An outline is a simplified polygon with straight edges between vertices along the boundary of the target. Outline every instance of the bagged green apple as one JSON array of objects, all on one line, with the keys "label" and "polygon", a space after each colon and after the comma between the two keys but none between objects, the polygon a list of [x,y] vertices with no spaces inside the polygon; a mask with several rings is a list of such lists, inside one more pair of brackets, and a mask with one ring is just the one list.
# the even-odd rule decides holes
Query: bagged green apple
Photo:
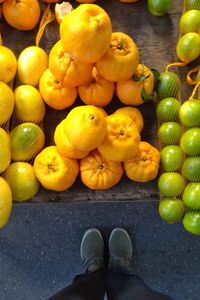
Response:
[{"label": "bagged green apple", "polygon": [[184,12],[181,17],[180,19],[179,26],[179,30],[180,36],[177,43],[176,50],[177,56],[180,60],[186,64],[187,64],[197,59],[200,55],[200,34],[199,36],[200,28],[200,0],[185,0],[184,3]]},{"label": "bagged green apple", "polygon": [[174,223],[183,219],[185,212],[185,205],[180,197],[184,191],[187,181],[181,173],[181,169],[185,158],[185,155],[179,144],[182,134],[182,127],[179,120],[179,113],[181,105],[180,95],[181,87],[181,83],[179,78],[175,73],[168,71],[169,65],[164,72],[160,75],[156,89],[157,93],[157,105],[156,112],[158,123],[158,140],[161,158],[161,164],[160,175],[158,179],[158,189],[160,194],[159,213],[162,219],[169,223]]},{"label": "bagged green apple", "polygon": [[191,10],[196,9],[200,10],[200,0],[185,0],[184,3],[184,10],[187,11]]}]

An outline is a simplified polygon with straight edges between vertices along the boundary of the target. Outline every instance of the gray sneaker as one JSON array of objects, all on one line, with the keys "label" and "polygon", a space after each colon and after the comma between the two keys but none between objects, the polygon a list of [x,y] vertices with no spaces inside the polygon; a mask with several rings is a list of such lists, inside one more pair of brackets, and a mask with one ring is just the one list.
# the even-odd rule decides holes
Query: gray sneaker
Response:
[{"label": "gray sneaker", "polygon": [[100,231],[95,228],[91,229],[88,229],[85,233],[82,239],[80,250],[80,253],[83,264],[84,269],[87,273],[96,271],[100,269],[102,267],[104,267],[104,242],[101,234]]},{"label": "gray sneaker", "polygon": [[117,228],[112,231],[112,232],[109,239],[109,264],[108,268],[110,269],[114,267],[118,267],[128,271],[132,270],[131,269],[132,259],[133,249],[131,240],[126,230],[125,230],[121,228]]}]

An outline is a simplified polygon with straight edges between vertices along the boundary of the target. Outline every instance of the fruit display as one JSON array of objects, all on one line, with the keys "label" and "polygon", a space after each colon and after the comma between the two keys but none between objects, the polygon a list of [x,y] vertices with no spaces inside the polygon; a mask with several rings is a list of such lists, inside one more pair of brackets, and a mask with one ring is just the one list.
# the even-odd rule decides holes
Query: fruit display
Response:
[{"label": "fruit display", "polygon": [[[46,109],[44,102],[36,86],[37,86],[41,75],[47,67],[47,55],[43,49],[36,46],[27,47],[22,52],[17,59],[13,51],[3,45],[0,48],[0,88],[1,92],[0,103],[0,133],[1,137],[0,166],[0,170],[1,178],[6,180],[9,190],[4,187],[2,182],[1,208],[2,214],[0,222],[2,227],[8,220],[12,206],[12,200],[21,202],[26,201],[34,197],[38,192],[40,185],[35,175],[31,161],[44,146],[45,138],[43,131],[41,128]],[[30,10],[30,2],[12,1],[6,1],[4,8],[4,17],[10,25],[21,30],[28,30],[34,28],[37,22],[36,21],[34,27],[30,28],[32,22],[34,22],[34,17],[30,21],[24,17],[24,19],[20,21],[17,17],[29,10],[30,16],[32,12],[37,19],[37,15],[35,8],[39,8],[38,20],[40,16],[40,7],[38,1],[33,1],[32,10]],[[30,24],[26,28],[26,22]],[[3,197],[6,201],[2,202]]]},{"label": "fruit display", "polygon": [[[121,31],[112,32],[112,24],[109,15],[99,6],[91,4],[82,4],[75,9],[65,4],[65,16],[59,26],[59,37],[48,53],[39,44],[45,25],[54,18],[50,16],[49,5],[43,15],[36,38],[36,45],[28,46],[20,52],[17,60],[12,50],[1,45],[0,57],[1,77],[0,86],[1,91],[0,104],[1,113],[0,118],[2,126],[12,117],[8,133],[1,127],[0,172],[8,184],[14,201],[23,202],[34,198],[39,191],[40,185],[45,189],[60,192],[66,191],[73,185],[80,173],[81,182],[88,188],[94,190],[108,190],[119,183],[125,173],[131,181],[142,183],[154,180],[158,174],[160,159],[160,153],[156,148],[146,141],[141,141],[141,136],[144,125],[144,121],[141,111],[133,106],[138,106],[147,101],[152,100],[156,82],[154,71],[140,62],[139,50],[134,40],[128,35]],[[45,144],[45,134],[43,130],[45,114],[49,108],[58,112],[68,110],[65,115],[57,124],[53,133],[55,145]],[[121,103],[129,105],[108,113],[103,108],[111,102],[115,93]],[[132,90],[123,99],[123,94],[126,84],[130,85]],[[61,4],[56,4],[55,9],[57,20],[60,15]],[[14,91],[8,85],[15,78]],[[4,69],[6,60],[9,65],[9,69]],[[82,105],[77,105],[76,101],[82,100]],[[77,23],[77,28],[71,25]],[[132,95],[130,101],[126,100]],[[9,214],[9,208],[7,214],[7,221]],[[97,37],[101,42],[97,43]]]},{"label": "fruit display", "polygon": [[[112,22],[107,10],[95,4],[88,4],[96,1],[77,1],[85,4],[76,4],[74,9],[69,2],[62,2],[47,0],[31,20],[30,25],[26,27],[26,18],[16,18],[12,24],[12,8],[2,10],[8,14],[7,22],[16,29],[25,31],[38,25],[38,31],[34,44],[27,45],[16,54],[7,47],[0,45],[0,127],[0,175],[10,188],[3,192],[7,198],[8,208],[5,212],[5,217],[2,222],[2,227],[7,222],[11,208],[9,201],[9,189],[14,201],[22,202],[35,198],[41,187],[55,194],[59,191],[62,196],[74,191],[74,183],[81,184],[93,195],[114,188],[125,179],[134,188],[142,190],[146,183],[157,178],[161,163],[161,172],[157,181],[161,199],[159,207],[160,216],[167,222],[172,223],[182,220],[184,227],[192,233],[198,234],[198,230],[190,221],[195,217],[195,224],[199,224],[199,187],[200,177],[199,120],[200,108],[198,99],[190,99],[181,105],[181,81],[176,73],[169,71],[170,64],[161,74],[147,65],[144,56],[150,56],[144,44],[141,52],[141,40],[133,38],[130,32],[122,32],[127,28]],[[180,22],[180,37],[177,47],[177,53],[181,61],[180,65],[188,64],[199,56],[199,32],[198,7],[191,12],[187,8],[187,15],[183,15]],[[156,130],[153,126],[155,91],[157,92],[158,101],[156,111],[159,126],[158,131],[159,150],[154,143],[148,140],[148,127]],[[149,9],[154,15],[163,15],[170,11],[171,1],[156,1],[148,1]],[[50,46],[45,47],[44,40],[38,45],[43,34],[51,40]],[[44,33],[45,25],[56,18],[55,22],[48,27]],[[51,26],[57,30],[57,36],[51,35]],[[39,26],[37,15],[43,14]],[[120,0],[125,3],[138,2],[131,0]],[[9,130],[4,126],[11,119]],[[19,15],[22,1],[18,1]],[[14,89],[10,88],[10,81],[14,82]],[[33,3],[33,11],[37,5],[36,0]],[[4,0],[8,4],[16,1]],[[10,68],[5,69],[5,61]],[[196,80],[200,80],[200,71]],[[124,8],[125,4],[117,3]]]},{"label": "fruit display", "polygon": [[[174,66],[184,66],[189,63],[198,58],[200,54],[200,41],[199,37],[200,23],[200,11],[198,5],[198,1],[185,1],[184,12],[180,19],[179,26],[180,37],[176,46],[177,55],[183,63],[176,63],[168,65],[165,72],[161,74],[157,87],[158,101],[156,112],[159,126],[158,135],[161,152],[161,174],[158,180],[158,185],[161,199],[159,207],[160,216],[166,221],[171,223],[183,220],[183,225],[186,230],[193,234],[200,235],[199,209],[200,209],[198,193],[200,178],[200,135],[200,125],[199,121],[200,111],[200,98],[195,100],[195,93],[197,92],[200,81],[199,74],[194,81],[191,77],[192,74],[199,72],[199,65],[188,72],[187,80],[190,85],[196,85],[189,99],[181,103],[180,84],[175,74],[171,76],[172,83],[168,81],[169,67]],[[162,98],[169,97],[165,99]]]}]

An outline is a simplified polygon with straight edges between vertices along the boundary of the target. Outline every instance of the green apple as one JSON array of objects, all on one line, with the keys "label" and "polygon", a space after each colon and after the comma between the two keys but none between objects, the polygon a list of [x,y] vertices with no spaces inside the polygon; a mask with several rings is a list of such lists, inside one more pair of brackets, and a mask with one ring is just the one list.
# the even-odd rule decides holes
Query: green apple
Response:
[{"label": "green apple", "polygon": [[195,9],[200,10],[200,1],[198,0],[186,0],[184,1],[185,11],[186,11]]},{"label": "green apple", "polygon": [[182,62],[189,63],[193,61],[199,57],[200,53],[200,36],[198,33],[194,32],[189,32],[180,37],[177,44],[176,51],[178,57]]},{"label": "green apple", "polygon": [[183,152],[189,155],[197,156],[200,155],[200,128],[192,128],[188,130],[182,135],[180,142],[181,150],[182,148]]},{"label": "green apple", "polygon": [[179,92],[180,92],[181,84],[179,77],[174,73],[173,72],[165,71],[160,75],[156,89],[156,91],[160,99],[162,99],[170,97],[178,98]]},{"label": "green apple", "polygon": [[194,182],[200,182],[200,156],[196,156],[198,157],[188,157],[184,162],[182,168],[182,175],[188,180]]},{"label": "green apple", "polygon": [[156,111],[157,116],[158,120],[166,122],[171,121],[177,121],[179,113],[179,111],[181,106],[180,102],[176,99],[171,97],[172,98],[167,98],[163,99],[158,103]]},{"label": "green apple", "polygon": [[175,122],[164,122],[160,127],[158,130],[158,137],[160,142],[163,146],[170,145],[175,145],[179,143],[181,137],[182,131],[181,125],[179,123]]},{"label": "green apple", "polygon": [[190,10],[183,14],[180,20],[179,27],[180,34],[183,35],[186,33],[190,32],[194,32],[199,33],[200,31],[200,10]]},{"label": "green apple", "polygon": [[186,184],[186,181],[182,175],[181,177],[181,174],[174,172],[166,172],[161,175],[158,180],[158,187],[160,194],[164,196],[165,197],[173,197],[180,196],[183,192],[185,188]]},{"label": "green apple", "polygon": [[160,201],[159,208],[159,213],[162,219],[169,223],[174,223],[180,221],[183,217],[185,213],[185,206],[182,200],[181,200],[174,198],[164,198],[164,199]]},{"label": "green apple", "polygon": [[194,183],[191,183],[187,184],[187,185],[182,196],[182,199],[186,206],[193,210],[200,210],[200,183],[198,182]]},{"label": "green apple", "polygon": [[176,171],[181,168],[184,158],[184,154],[180,146],[172,145],[171,145],[163,148],[160,153],[161,158],[161,162],[163,170],[169,172]]},{"label": "green apple", "polygon": [[200,212],[192,211],[190,211],[186,213],[183,220],[183,225],[186,230],[191,233],[195,235],[200,235]]},{"label": "green apple", "polygon": [[179,117],[182,124],[183,125],[186,127],[196,127],[200,126],[200,100],[192,99],[193,100],[188,100],[183,103],[179,111]]}]

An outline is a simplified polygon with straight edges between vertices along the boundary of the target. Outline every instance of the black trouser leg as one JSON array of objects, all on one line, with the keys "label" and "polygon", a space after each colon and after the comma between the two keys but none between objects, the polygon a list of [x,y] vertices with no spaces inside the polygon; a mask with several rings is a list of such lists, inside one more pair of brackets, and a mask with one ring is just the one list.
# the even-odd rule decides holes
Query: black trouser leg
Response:
[{"label": "black trouser leg", "polygon": [[100,270],[93,272],[80,275],[77,275],[74,279],[71,285],[68,286],[53,296],[53,297],[49,298],[49,300],[101,300],[104,298],[105,290],[105,273],[103,269],[100,269]]},{"label": "black trouser leg", "polygon": [[128,274],[116,268],[112,268],[108,273],[106,289],[108,297],[109,300],[172,300],[171,298],[167,296],[152,290],[144,283],[142,279],[137,276]]}]

